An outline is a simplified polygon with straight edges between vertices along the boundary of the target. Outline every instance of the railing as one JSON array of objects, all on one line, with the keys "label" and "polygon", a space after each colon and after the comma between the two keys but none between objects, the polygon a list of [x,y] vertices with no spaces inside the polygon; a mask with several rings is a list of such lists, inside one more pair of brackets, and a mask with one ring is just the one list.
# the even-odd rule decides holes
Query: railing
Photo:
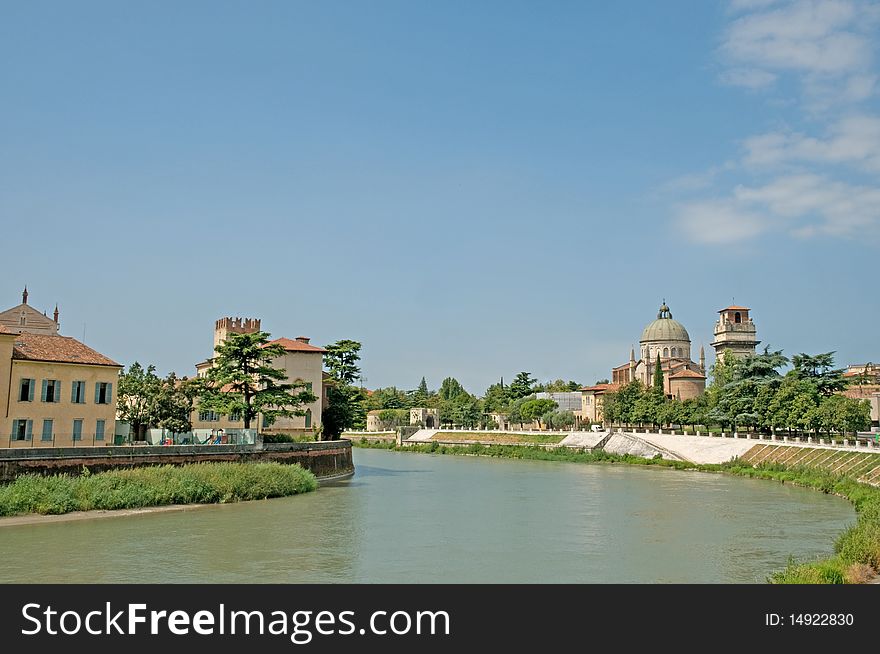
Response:
[{"label": "railing", "polygon": [[130,436],[118,434],[100,436],[95,433],[90,434],[54,433],[50,436],[10,434],[6,440],[6,448],[29,448],[86,447],[156,445],[250,445],[262,442],[262,438],[256,429],[229,429],[227,430],[198,430],[181,434],[176,434],[162,430],[149,430],[150,432],[159,431],[159,434],[149,434],[150,440],[131,440]]}]

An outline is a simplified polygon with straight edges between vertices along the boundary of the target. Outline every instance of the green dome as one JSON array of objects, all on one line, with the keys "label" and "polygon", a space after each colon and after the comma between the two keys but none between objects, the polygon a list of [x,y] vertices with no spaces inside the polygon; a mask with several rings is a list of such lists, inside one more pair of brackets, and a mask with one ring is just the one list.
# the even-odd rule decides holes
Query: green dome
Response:
[{"label": "green dome", "polygon": [[671,312],[664,301],[657,316],[657,319],[648,324],[644,329],[640,341],[641,343],[659,341],[685,341],[690,343],[689,334],[683,325],[679,322],[673,319]]}]

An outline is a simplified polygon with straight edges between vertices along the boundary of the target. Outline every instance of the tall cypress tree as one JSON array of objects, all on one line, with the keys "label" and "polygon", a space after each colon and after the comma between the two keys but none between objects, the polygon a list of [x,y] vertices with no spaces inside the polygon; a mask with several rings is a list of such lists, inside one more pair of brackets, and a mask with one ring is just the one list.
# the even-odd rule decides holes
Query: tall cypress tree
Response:
[{"label": "tall cypress tree", "polygon": [[664,378],[659,351],[657,354],[652,388],[653,392],[661,396],[665,396],[664,387]]}]

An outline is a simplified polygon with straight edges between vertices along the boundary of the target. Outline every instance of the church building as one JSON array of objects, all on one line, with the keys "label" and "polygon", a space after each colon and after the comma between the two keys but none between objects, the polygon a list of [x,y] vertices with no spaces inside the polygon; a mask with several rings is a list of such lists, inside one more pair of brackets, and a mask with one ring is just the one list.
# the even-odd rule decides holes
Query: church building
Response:
[{"label": "church building", "polygon": [[655,319],[646,326],[641,334],[638,358],[634,349],[631,349],[629,361],[612,369],[612,384],[621,385],[637,379],[646,387],[652,387],[656,363],[659,355],[664,381],[664,394],[668,397],[683,400],[697,397],[705,393],[706,379],[705,354],[701,346],[698,365],[691,358],[691,342],[688,332],[682,324],[674,319],[670,310],[664,301]]}]

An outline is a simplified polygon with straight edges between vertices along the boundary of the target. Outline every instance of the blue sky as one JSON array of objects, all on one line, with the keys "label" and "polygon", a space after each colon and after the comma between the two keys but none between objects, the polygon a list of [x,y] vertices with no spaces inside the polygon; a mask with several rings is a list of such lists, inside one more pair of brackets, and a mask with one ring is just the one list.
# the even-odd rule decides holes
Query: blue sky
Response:
[{"label": "blue sky", "polygon": [[0,286],[4,306],[16,305],[25,282],[37,309],[60,307],[62,330],[123,363],[139,360],[187,375],[210,353],[213,321],[224,315],[257,316],[274,336],[309,336],[320,345],[346,337],[362,341],[365,385],[413,388],[424,374],[433,388],[451,374],[477,393],[499,377],[529,369],[538,377],[595,381],[624,360],[664,297],[698,346],[709,343],[716,311],[735,300],[752,307],[761,340],[788,353],[837,350],[840,364],[880,359],[874,344],[880,318],[880,113],[877,77],[878,3],[852,1],[534,2],[10,2],[0,1],[0,210],[5,271]]}]

